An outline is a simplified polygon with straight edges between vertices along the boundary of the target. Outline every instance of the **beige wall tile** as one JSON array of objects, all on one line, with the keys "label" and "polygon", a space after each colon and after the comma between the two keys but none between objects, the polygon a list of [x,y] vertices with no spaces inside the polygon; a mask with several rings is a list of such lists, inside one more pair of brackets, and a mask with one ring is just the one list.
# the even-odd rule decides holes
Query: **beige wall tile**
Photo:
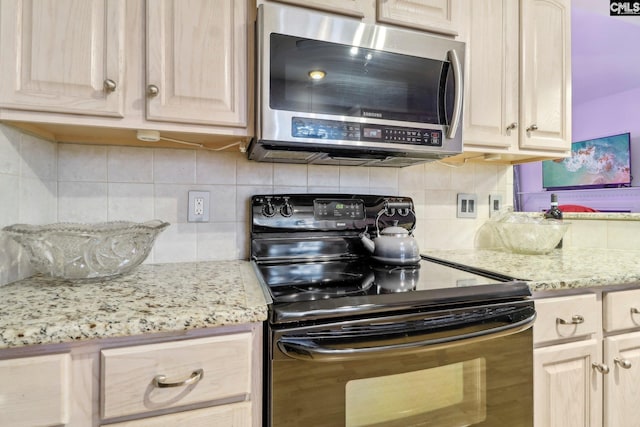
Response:
[{"label": "beige wall tile", "polygon": [[81,181],[88,182],[107,182],[107,148],[103,146],[72,144],[59,144],[58,151],[58,180],[77,182]]},{"label": "beige wall tile", "polygon": [[[415,232],[422,249],[472,248],[476,231],[488,217],[488,194],[501,193],[507,204],[511,199],[511,166],[475,164],[453,167],[435,162],[404,168],[367,168],[344,166],[270,164],[248,161],[241,152],[215,152],[199,150],[95,146],[71,144],[56,144],[23,134],[0,124],[0,154],[7,154],[0,162],[0,190],[14,202],[0,207],[0,227],[26,218],[30,221],[71,221],[94,222],[116,219],[144,220],[156,218],[170,222],[171,226],[160,235],[147,262],[180,262],[213,259],[248,258],[249,254],[249,198],[255,194],[292,193],[351,193],[400,195],[413,197],[419,224]],[[187,223],[187,199],[189,190],[202,190],[211,192],[211,221],[205,224]],[[457,192],[474,192],[478,194],[479,219],[458,219],[454,216]],[[20,276],[15,265],[0,266],[0,283]],[[24,212],[39,212],[30,216]],[[5,243],[1,250],[8,252]],[[28,193],[17,188],[29,189]]]},{"label": "beige wall tile", "polygon": [[151,220],[155,218],[154,211],[154,185],[149,183],[108,183],[108,217],[109,221],[118,221],[122,220],[138,222],[142,222]]},{"label": "beige wall tile", "polygon": [[153,257],[150,261],[158,263],[187,262],[192,262],[196,260],[197,252],[197,235],[195,223],[179,223],[168,226],[157,238],[153,250]]},{"label": "beige wall tile", "polygon": [[0,174],[5,174],[20,175],[20,170],[21,159],[20,150],[20,134],[16,129],[0,124]]},{"label": "beige wall tile", "polygon": [[153,149],[154,160],[153,167],[153,182],[158,183],[187,184],[194,184],[196,181],[196,153],[194,150],[178,149]]},{"label": "beige wall tile", "polygon": [[237,169],[237,185],[266,185],[270,186],[273,185],[273,163],[267,163],[253,162],[246,159],[242,159],[237,161],[236,165]]},{"label": "beige wall tile", "polygon": [[107,174],[109,182],[138,183],[153,183],[153,150],[145,148],[133,147],[116,147],[108,147],[107,154]]},{"label": "beige wall tile", "polygon": [[197,261],[218,260],[230,260],[239,258],[240,252],[237,246],[237,232],[235,222],[228,222],[224,223],[200,223],[196,225],[197,235]]},{"label": "beige wall tile", "polygon": [[197,151],[196,166],[196,182],[199,184],[226,184],[235,185],[237,172],[236,170],[238,162],[244,162],[245,158],[241,153],[202,151]]},{"label": "beige wall tile", "polygon": [[108,220],[108,200],[107,196],[108,188],[108,183],[74,182],[58,182],[58,220],[62,222],[102,222]]},{"label": "beige wall tile", "polygon": [[39,178],[45,180],[57,180],[57,147],[55,143],[38,138],[25,134],[20,134],[20,153],[21,159],[20,174],[22,177],[33,178]]},{"label": "beige wall tile", "polygon": [[306,190],[308,173],[306,164],[278,164],[273,164],[273,182],[274,186],[295,187],[304,187]]},{"label": "beige wall tile", "polygon": [[568,230],[563,239],[563,246],[579,248],[602,248],[607,246],[607,225],[606,221],[576,220],[571,220]]},{"label": "beige wall tile", "polygon": [[633,249],[635,250],[640,249],[640,222],[636,221],[607,221],[607,247],[613,249]]},{"label": "beige wall tile", "polygon": [[308,165],[308,177],[307,182],[309,187],[326,188],[338,188],[340,185],[340,170],[338,167],[325,165]]}]

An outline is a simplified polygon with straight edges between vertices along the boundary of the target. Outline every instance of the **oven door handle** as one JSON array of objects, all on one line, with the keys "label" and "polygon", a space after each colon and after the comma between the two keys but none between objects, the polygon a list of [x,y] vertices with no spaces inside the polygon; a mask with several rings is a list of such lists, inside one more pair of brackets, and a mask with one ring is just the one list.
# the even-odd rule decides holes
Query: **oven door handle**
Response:
[{"label": "oven door handle", "polygon": [[460,334],[444,337],[419,340],[408,343],[358,348],[327,348],[319,346],[312,338],[307,339],[298,337],[293,338],[283,337],[277,340],[277,345],[281,352],[292,359],[319,361],[330,361],[349,360],[369,357],[383,353],[397,353],[408,354],[425,350],[429,346],[429,350],[441,348],[446,346],[467,344],[494,339],[522,332],[532,327],[536,317],[534,312],[530,317],[510,324],[464,334]]}]

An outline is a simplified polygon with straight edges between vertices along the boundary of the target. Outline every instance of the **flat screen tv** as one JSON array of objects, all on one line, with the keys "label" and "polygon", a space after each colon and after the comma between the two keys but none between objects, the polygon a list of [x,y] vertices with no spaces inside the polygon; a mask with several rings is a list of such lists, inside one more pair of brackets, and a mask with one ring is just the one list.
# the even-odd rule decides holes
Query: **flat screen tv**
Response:
[{"label": "flat screen tv", "polygon": [[563,159],[543,161],[542,165],[543,187],[550,190],[617,187],[630,186],[631,180],[630,133],[624,133],[616,135],[586,140],[572,143],[571,156]]}]

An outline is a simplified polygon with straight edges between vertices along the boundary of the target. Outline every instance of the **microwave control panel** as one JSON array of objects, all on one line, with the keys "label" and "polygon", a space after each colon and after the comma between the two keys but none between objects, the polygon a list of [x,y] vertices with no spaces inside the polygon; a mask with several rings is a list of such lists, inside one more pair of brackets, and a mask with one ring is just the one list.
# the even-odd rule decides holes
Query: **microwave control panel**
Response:
[{"label": "microwave control panel", "polygon": [[292,117],[292,137],[303,138],[333,140],[358,141],[393,143],[423,145],[438,147],[442,146],[442,130],[391,126],[354,122],[334,121],[330,120]]}]

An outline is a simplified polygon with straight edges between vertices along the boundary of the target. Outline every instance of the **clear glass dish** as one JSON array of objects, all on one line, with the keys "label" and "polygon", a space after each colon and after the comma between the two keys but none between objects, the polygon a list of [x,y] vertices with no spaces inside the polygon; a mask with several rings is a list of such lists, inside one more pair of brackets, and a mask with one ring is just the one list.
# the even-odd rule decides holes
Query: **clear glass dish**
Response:
[{"label": "clear glass dish", "polygon": [[60,223],[45,225],[16,224],[3,228],[4,232],[25,248],[29,255],[31,263],[35,270],[46,276],[73,281],[88,281],[116,277],[130,272],[147,258],[158,234],[170,224],[159,220],[153,220],[142,223],[116,221],[90,224],[72,223]]},{"label": "clear glass dish", "polygon": [[[545,254],[551,252],[558,244],[565,234],[569,227],[569,223],[551,219],[534,219],[523,217],[518,218],[514,216],[508,219],[491,223],[505,249],[513,253],[528,254]],[[514,217],[518,220],[513,221]]]}]

